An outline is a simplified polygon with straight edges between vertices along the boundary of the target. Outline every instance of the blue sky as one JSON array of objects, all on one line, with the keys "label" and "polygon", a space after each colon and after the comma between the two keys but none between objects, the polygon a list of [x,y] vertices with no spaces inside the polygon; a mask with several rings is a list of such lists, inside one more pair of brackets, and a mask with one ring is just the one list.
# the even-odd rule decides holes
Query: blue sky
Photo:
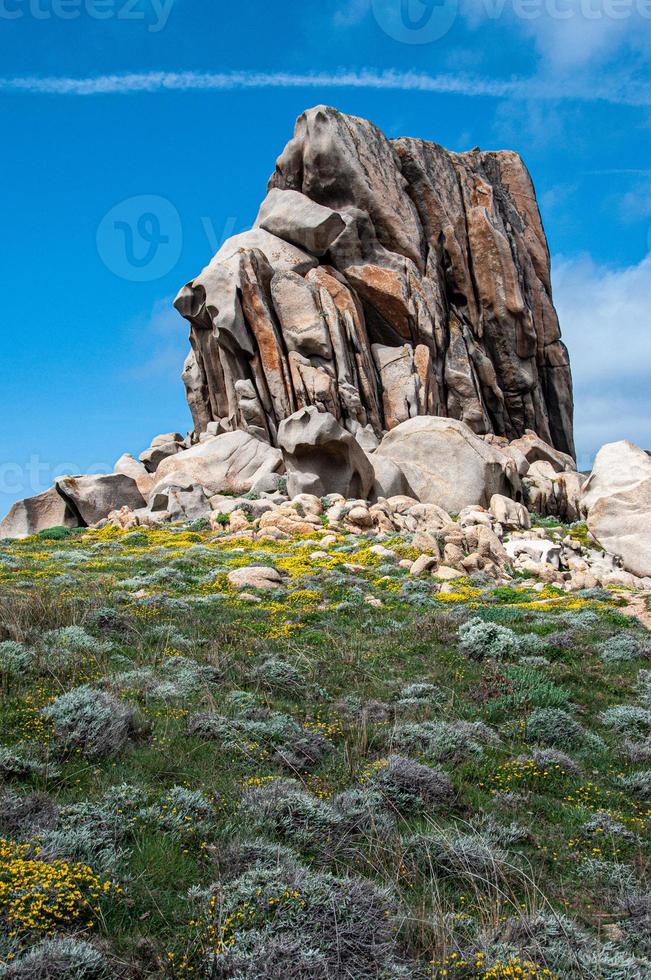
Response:
[{"label": "blue sky", "polygon": [[121,451],[139,452],[156,433],[190,426],[179,370],[188,345],[185,324],[170,307],[175,291],[205,265],[223,238],[250,226],[275,162],[303,108],[322,102],[371,119],[390,136],[408,135],[432,139],[452,149],[515,147],[533,174],[552,251],[556,299],[575,371],[579,462],[585,467],[601,443],[626,436],[651,449],[651,0],[351,0],[220,3],[213,0],[0,0],[0,101],[3,135],[0,189],[3,224],[0,255],[4,281],[0,357],[4,368],[0,396],[0,511],[19,497],[44,489],[58,472],[109,469]]}]

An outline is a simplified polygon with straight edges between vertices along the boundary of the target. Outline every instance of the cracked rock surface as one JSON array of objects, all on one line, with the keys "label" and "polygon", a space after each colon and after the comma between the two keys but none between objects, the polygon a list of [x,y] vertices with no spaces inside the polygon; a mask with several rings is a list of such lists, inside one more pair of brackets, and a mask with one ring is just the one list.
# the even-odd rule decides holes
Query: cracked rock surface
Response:
[{"label": "cracked rock surface", "polygon": [[178,294],[175,306],[190,323],[191,350],[183,374],[197,433],[218,422],[225,430],[242,429],[276,446],[279,422],[310,404],[333,415],[351,434],[372,430],[377,436],[418,415],[444,416],[465,422],[476,433],[518,439],[529,429],[560,452],[574,456],[572,384],[569,363],[552,300],[548,249],[531,179],[519,155],[510,151],[453,153],[436,144],[415,139],[388,140],[372,123],[321,105],[305,112],[297,121],[295,133],[278,160],[254,228],[226,242],[208,266]]}]

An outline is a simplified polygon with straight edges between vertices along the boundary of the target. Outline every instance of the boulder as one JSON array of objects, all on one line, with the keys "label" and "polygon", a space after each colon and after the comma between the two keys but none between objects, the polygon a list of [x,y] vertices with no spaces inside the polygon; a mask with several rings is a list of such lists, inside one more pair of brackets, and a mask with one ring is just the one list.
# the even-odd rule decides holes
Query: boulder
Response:
[{"label": "boulder", "polygon": [[156,473],[155,493],[173,486],[198,486],[203,488],[209,496],[224,492],[239,494],[249,492],[253,485],[264,477],[280,471],[282,467],[282,456],[280,451],[242,431],[238,430],[218,436],[180,452],[166,459],[160,464]]},{"label": "boulder", "polygon": [[80,523],[75,513],[54,487],[43,493],[16,502],[0,524],[0,538],[24,538],[43,530],[58,526],[69,527],[79,527]]},{"label": "boulder", "polygon": [[149,494],[154,484],[154,478],[148,471],[143,462],[136,460],[132,454],[128,453],[124,453],[117,461],[114,467],[114,472],[128,476],[135,481],[141,494],[146,498]]},{"label": "boulder", "polygon": [[174,441],[163,443],[159,443],[142,452],[139,459],[148,473],[155,473],[158,467],[163,460],[180,452],[184,448],[181,444]]},{"label": "boulder", "polygon": [[339,493],[348,498],[368,499],[374,480],[374,470],[366,455],[352,434],[343,429],[330,413],[320,413],[315,407],[311,406],[301,410],[282,422],[278,431],[278,443],[282,450],[288,479],[288,493],[291,498],[300,493],[309,493],[320,497],[330,493]]},{"label": "boulder", "polygon": [[371,495],[371,499],[386,498],[397,496],[406,496],[413,497],[413,492],[403,471],[391,458],[378,456],[374,453],[367,457],[374,471],[374,480]]},{"label": "boulder", "polygon": [[289,504],[284,504],[264,514],[260,517],[260,531],[266,534],[273,531],[279,532],[283,535],[294,536],[304,534],[312,534],[321,527],[320,519],[309,513],[301,514]]},{"label": "boulder", "polygon": [[552,463],[545,461],[535,461],[522,481],[524,492],[529,509],[541,516],[552,516],[568,523],[577,522],[581,516],[581,499],[585,476],[577,472],[568,471],[556,473]]},{"label": "boulder", "polygon": [[160,434],[154,437],[149,445],[153,448],[172,443],[184,443],[184,438],[182,434],[178,432],[170,432],[168,433]]},{"label": "boulder", "polygon": [[541,439],[534,431],[527,429],[523,435],[509,444],[512,449],[523,454],[527,461],[531,464],[541,461],[551,463],[555,472],[576,471],[576,465],[573,457],[556,449]]},{"label": "boulder", "polygon": [[111,512],[126,507],[133,511],[145,507],[146,502],[135,480],[121,473],[59,477],[55,482],[56,489],[64,499],[70,509],[77,517],[81,526],[91,526],[107,518]]},{"label": "boulder", "polygon": [[248,566],[236,569],[228,573],[227,578],[229,584],[236,588],[254,588],[266,590],[270,590],[278,588],[282,586],[283,582],[282,576],[276,569],[266,566]]},{"label": "boulder", "polygon": [[651,455],[629,441],[621,441],[605,445],[597,454],[591,475],[584,488],[581,505],[587,516],[588,528],[601,547],[611,554],[619,557],[626,571],[638,577],[651,576]]},{"label": "boulder", "polygon": [[437,567],[439,560],[438,556],[436,556],[421,554],[413,563],[410,568],[410,576],[418,577],[426,573],[431,573],[431,571]]},{"label": "boulder", "polygon": [[259,209],[255,225],[280,238],[314,255],[322,256],[345,229],[345,222],[339,213],[312,200],[304,194],[294,190],[285,190],[271,189]]},{"label": "boulder", "polygon": [[521,529],[526,530],[531,527],[531,517],[526,507],[522,504],[509,498],[499,494],[494,494],[490,501],[489,509],[495,520],[505,528],[510,529]]},{"label": "boulder", "polygon": [[510,558],[514,559],[524,556],[537,563],[548,564],[556,569],[560,569],[561,550],[560,546],[554,542],[546,539],[522,537],[512,537],[504,546],[504,550]]},{"label": "boulder", "polygon": [[212,512],[211,503],[203,488],[199,486],[183,487],[172,486],[164,490],[153,494],[150,503],[150,508],[152,512],[166,511],[171,521],[192,521],[202,518],[209,518]]},{"label": "boulder", "polygon": [[516,497],[520,495],[519,480],[512,460],[477,436],[463,422],[438,417],[420,416],[402,423],[385,436],[375,455],[379,458],[388,458],[402,469],[413,492],[421,502],[436,504],[449,513],[458,513],[465,507],[479,504],[487,507],[494,494]]},{"label": "boulder", "polygon": [[302,493],[297,495],[290,501],[290,505],[302,516],[309,514],[318,519],[324,512],[324,507],[321,498],[309,493]]}]

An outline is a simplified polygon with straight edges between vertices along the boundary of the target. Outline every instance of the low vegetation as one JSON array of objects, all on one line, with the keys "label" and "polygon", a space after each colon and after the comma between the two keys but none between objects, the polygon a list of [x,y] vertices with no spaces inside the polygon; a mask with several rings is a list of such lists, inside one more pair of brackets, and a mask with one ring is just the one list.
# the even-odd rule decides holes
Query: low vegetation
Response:
[{"label": "low vegetation", "polygon": [[[644,628],[622,612],[622,592],[566,593],[524,578],[505,589],[477,575],[438,593],[429,578],[412,578],[398,561],[415,557],[407,535],[383,541],[396,558],[378,555],[364,536],[343,535],[254,542],[199,528],[171,527],[125,532],[109,526],[102,530],[60,531],[0,545],[0,681],[2,688],[0,774],[0,978],[102,980],[113,978],[379,978],[589,978],[617,980],[651,977],[648,826],[651,815],[651,644]],[[271,565],[284,575],[282,589],[241,593],[229,586],[228,572],[249,565]]]}]

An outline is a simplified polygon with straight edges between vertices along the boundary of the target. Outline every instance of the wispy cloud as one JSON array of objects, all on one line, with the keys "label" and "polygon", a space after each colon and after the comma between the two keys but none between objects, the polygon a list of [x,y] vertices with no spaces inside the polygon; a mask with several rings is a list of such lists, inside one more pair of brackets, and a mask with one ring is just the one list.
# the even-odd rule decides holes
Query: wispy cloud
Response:
[{"label": "wispy cloud", "polygon": [[579,453],[588,460],[603,443],[615,439],[628,438],[647,448],[651,448],[651,396],[648,383],[648,361],[651,300],[651,251],[639,264],[621,268],[611,268],[597,264],[588,256],[569,258],[560,256],[553,261],[554,296],[565,340],[570,351],[575,387],[576,403],[575,432]]},{"label": "wispy cloud", "polygon": [[114,95],[141,93],[230,91],[250,89],[293,88],[347,88],[410,91],[474,97],[543,99],[554,100],[604,101],[612,104],[651,107],[651,91],[647,85],[626,79],[616,84],[611,77],[603,86],[585,85],[578,81],[572,84],[530,78],[490,79],[463,74],[432,74],[391,70],[380,72],[371,69],[350,71],[301,73],[237,71],[224,73],[182,72],[154,72],[106,75],[82,78],[48,76],[0,77],[0,92],[70,96]]}]

